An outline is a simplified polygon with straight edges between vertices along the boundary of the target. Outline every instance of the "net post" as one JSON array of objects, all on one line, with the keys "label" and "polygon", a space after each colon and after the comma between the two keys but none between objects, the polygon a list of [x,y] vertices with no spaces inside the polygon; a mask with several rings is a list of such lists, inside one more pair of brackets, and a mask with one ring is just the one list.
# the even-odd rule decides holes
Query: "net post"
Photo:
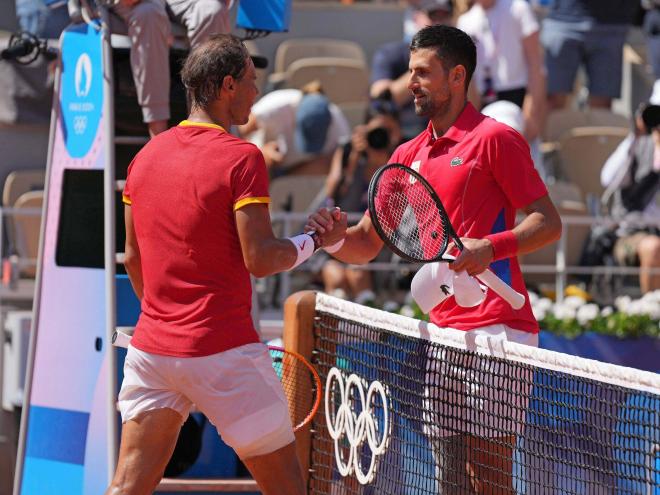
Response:
[{"label": "net post", "polygon": [[[312,363],[312,352],[314,344],[313,326],[315,314],[316,292],[312,291],[299,291],[289,296],[286,300],[284,306],[284,320],[283,341],[285,349],[299,353]],[[296,432],[296,444],[297,454],[303,474],[306,486],[309,486],[309,476],[311,449],[311,430],[309,425]],[[311,396],[311,390],[307,393]]]}]

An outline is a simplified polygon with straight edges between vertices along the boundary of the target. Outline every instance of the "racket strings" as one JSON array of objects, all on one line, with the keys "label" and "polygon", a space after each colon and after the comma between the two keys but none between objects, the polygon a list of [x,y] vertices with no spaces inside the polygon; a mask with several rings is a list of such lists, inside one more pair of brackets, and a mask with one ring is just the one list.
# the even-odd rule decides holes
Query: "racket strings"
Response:
[{"label": "racket strings", "polygon": [[436,203],[427,188],[412,175],[401,168],[391,168],[384,171],[379,180],[375,195],[374,202],[377,220],[383,232],[392,244],[402,252],[411,258],[422,261],[434,259],[442,255],[447,244],[448,238],[448,230],[446,226],[446,220],[440,213]]},{"label": "racket strings", "polygon": [[309,368],[298,358],[294,355],[277,349],[270,348],[269,351],[273,361],[273,367],[281,382],[288,404],[291,421],[295,430],[305,424],[313,410],[319,393],[316,380]]}]

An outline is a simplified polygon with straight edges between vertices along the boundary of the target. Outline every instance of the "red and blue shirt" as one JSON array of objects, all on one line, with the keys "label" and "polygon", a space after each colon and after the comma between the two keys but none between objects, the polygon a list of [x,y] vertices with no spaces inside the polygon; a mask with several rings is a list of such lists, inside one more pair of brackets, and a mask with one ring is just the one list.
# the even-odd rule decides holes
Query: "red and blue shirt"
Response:
[{"label": "red and blue shirt", "polygon": [[[481,239],[490,234],[512,229],[515,224],[516,211],[547,195],[547,189],[533,165],[528,145],[523,137],[510,127],[481,114],[469,103],[443,136],[435,138],[431,124],[415,138],[399,146],[392,155],[389,163],[400,163],[413,168],[426,178],[439,196],[459,237]],[[448,298],[431,311],[431,319],[436,325],[466,330],[496,324],[505,324],[515,329],[536,333],[540,329],[532,313],[529,298],[520,310],[516,310],[490,289],[483,304],[472,308],[464,308],[457,305],[454,298]],[[520,293],[527,294],[517,257],[491,263],[490,269]]]}]

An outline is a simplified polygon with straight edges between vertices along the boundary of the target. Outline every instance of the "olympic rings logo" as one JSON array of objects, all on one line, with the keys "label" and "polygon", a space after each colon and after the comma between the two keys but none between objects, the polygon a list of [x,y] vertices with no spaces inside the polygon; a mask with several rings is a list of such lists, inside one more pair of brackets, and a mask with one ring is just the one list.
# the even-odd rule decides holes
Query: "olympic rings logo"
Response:
[{"label": "olympic rings logo", "polygon": [[[355,374],[351,374],[345,382],[339,369],[332,367],[326,380],[325,395],[325,414],[328,431],[333,440],[337,467],[341,475],[345,477],[355,472],[357,480],[363,485],[371,482],[375,475],[378,463],[378,457],[387,450],[390,430],[390,422],[386,390],[380,382],[375,381],[370,384],[365,396],[362,379]],[[365,473],[362,465],[364,440],[372,453],[368,468]],[[379,427],[379,420],[373,415],[376,404],[374,400],[378,393],[380,397],[380,408],[382,408],[382,427]],[[347,440],[349,447],[348,459],[344,460],[340,441],[344,446],[343,437]],[[360,411],[358,415],[351,407],[355,401],[359,401]],[[336,406],[336,397],[339,396],[339,407]]]}]

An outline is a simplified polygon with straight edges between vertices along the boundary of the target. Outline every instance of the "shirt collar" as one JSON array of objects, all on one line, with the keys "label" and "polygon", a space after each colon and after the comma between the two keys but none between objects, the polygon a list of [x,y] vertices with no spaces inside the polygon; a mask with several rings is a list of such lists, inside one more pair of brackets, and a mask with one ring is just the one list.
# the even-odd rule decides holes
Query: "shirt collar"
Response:
[{"label": "shirt collar", "polygon": [[[448,139],[458,143],[484,118],[474,107],[470,102],[468,102],[453,124],[443,135],[438,137],[437,139]],[[432,123],[430,120],[426,130],[428,136],[429,142],[435,141]]]},{"label": "shirt collar", "polygon": [[187,120],[184,120],[179,123],[179,126],[184,127],[200,127],[217,129],[223,132],[226,132],[222,126],[216,124],[203,122],[195,122]]}]

